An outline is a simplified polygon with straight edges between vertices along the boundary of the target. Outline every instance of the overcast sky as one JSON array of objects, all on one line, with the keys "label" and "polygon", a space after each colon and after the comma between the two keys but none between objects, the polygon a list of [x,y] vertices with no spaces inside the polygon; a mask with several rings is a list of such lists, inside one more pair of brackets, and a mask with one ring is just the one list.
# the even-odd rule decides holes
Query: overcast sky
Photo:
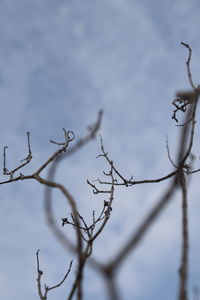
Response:
[{"label": "overcast sky", "polygon": [[[1,105],[0,136],[1,149],[8,144],[8,168],[13,168],[27,154],[26,131],[30,131],[33,160],[23,173],[28,174],[35,170],[57,147],[49,143],[49,139],[62,140],[62,127],[74,131],[77,138],[86,134],[88,125],[96,121],[98,109],[103,109],[104,113],[101,131],[106,149],[123,174],[127,177],[133,175],[135,179],[155,178],[164,175],[172,170],[166,151],[165,140],[168,134],[172,157],[177,145],[178,129],[171,118],[173,109],[171,104],[177,90],[190,88],[187,77],[185,63],[187,52],[179,43],[183,41],[190,44],[193,50],[192,70],[195,83],[198,83],[200,70],[199,58],[200,48],[199,36],[200,18],[199,2],[194,0],[161,1],[157,0],[33,0],[0,0],[0,101]],[[45,282],[50,285],[56,283],[64,274],[72,256],[58,244],[46,224],[43,211],[43,187],[32,181],[1,185],[0,192],[0,298],[5,300],[22,299],[37,300],[36,277],[36,250],[41,249],[41,267],[45,273]],[[180,197],[178,193],[173,201],[151,229],[136,251],[129,257],[121,269],[118,280],[121,288],[122,300],[152,300],[158,299],[167,300],[176,299],[178,288],[178,272],[180,257],[181,232]],[[122,189],[117,192],[110,222],[95,246],[94,253],[99,259],[107,261],[127,239],[165,189],[166,183],[158,185],[138,186]],[[102,159],[95,159],[100,152],[100,146],[98,138],[61,165],[56,179],[67,186],[76,199],[81,212],[87,218],[91,217],[92,209],[100,209],[104,198],[95,196],[87,185],[85,180],[101,177],[102,172],[106,166]],[[190,298],[193,286],[200,285],[199,277],[200,245],[198,234],[200,228],[199,213],[199,205],[198,174],[190,186],[190,269],[189,284]],[[92,271],[88,269],[84,288],[86,300],[99,300],[106,299],[105,286],[101,279]],[[59,220],[71,211],[59,193],[55,193],[55,207]],[[61,288],[49,294],[49,300],[66,299],[67,290],[73,277],[73,270],[69,279]],[[3,150],[0,161],[3,166]],[[1,181],[6,179],[1,174]]]}]

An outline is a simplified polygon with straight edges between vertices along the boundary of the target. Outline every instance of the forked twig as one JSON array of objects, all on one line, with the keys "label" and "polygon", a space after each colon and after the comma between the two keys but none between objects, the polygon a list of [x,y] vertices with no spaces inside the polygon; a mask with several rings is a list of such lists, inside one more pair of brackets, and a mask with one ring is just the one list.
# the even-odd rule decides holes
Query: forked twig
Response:
[{"label": "forked twig", "polygon": [[49,287],[45,284],[44,285],[44,293],[42,290],[41,283],[42,275],[45,273],[40,269],[39,256],[39,250],[40,252],[39,248],[36,253],[37,263],[37,283],[38,293],[41,300],[45,300],[47,299],[47,295],[49,291],[55,289],[59,287],[64,283],[68,276],[71,270],[72,265],[73,261],[71,260],[69,267],[66,273],[61,281],[57,284],[53,286]]},{"label": "forked twig", "polygon": [[[27,136],[28,148],[28,153],[27,157],[21,160],[21,162],[24,161],[26,161],[25,162],[21,164],[17,167],[9,171],[6,166],[6,149],[8,149],[8,146],[4,146],[3,157],[3,175],[8,175],[10,176],[10,180],[13,180],[14,174],[17,171],[22,168],[30,162],[33,156],[32,155],[30,144],[30,133],[28,132],[26,132]],[[20,176],[23,177],[23,175],[24,174],[20,173]]]}]

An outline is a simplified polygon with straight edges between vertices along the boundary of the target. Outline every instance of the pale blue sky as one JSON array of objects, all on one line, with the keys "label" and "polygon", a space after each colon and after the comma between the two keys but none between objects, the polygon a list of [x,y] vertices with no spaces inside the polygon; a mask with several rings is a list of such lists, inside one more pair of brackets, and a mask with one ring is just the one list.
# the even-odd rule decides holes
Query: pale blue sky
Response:
[{"label": "pale blue sky", "polygon": [[[62,139],[62,127],[74,131],[77,137],[84,134],[88,125],[96,119],[97,111],[103,108],[105,112],[101,132],[104,139],[105,146],[122,171],[128,176],[132,174],[138,179],[161,176],[172,169],[167,157],[165,145],[165,138],[168,133],[172,154],[177,142],[178,131],[171,119],[171,103],[177,90],[189,88],[185,66],[187,52],[180,44],[181,40],[188,43],[193,47],[193,58],[192,69],[195,82],[198,82],[200,70],[199,58],[200,46],[199,37],[200,13],[198,1],[192,0],[167,1],[151,0],[84,0],[63,1],[43,0],[0,0],[0,101],[1,105],[0,132],[1,147],[8,145],[8,167],[15,166],[26,154],[26,130],[31,131],[31,141],[34,158],[30,166],[26,168],[27,175],[45,160],[55,149],[55,145],[49,144],[49,139]],[[43,214],[43,188],[33,181],[1,186],[0,193],[0,298],[5,300],[20,299],[37,300],[35,251],[41,249],[42,266],[46,276],[46,283],[53,284],[65,271],[63,261],[69,262],[72,255],[66,253],[57,243],[46,225]],[[121,270],[119,279],[124,300],[167,300],[176,299],[178,284],[178,271],[180,256],[180,205],[178,196],[150,231],[145,239]],[[119,191],[116,196],[112,217],[108,226],[97,243],[94,252],[97,257],[107,260],[126,239],[166,187],[165,183],[160,185],[135,187]],[[104,164],[95,158],[101,150],[97,139],[59,168],[57,180],[64,182],[76,198],[81,211],[86,217],[90,216],[93,208],[100,208],[103,199],[94,197],[85,182],[87,178],[94,179],[101,176]],[[200,206],[197,194],[198,175],[191,187],[191,232],[190,273],[189,289],[199,284],[199,274],[200,244],[198,239]],[[104,287],[101,280],[92,272],[88,270],[85,291],[87,300],[106,299],[102,291]],[[56,201],[55,205],[59,219],[68,213],[68,208],[59,194],[55,194]],[[62,288],[49,294],[49,300],[66,299],[67,281]],[[2,166],[2,154],[0,160]]]}]

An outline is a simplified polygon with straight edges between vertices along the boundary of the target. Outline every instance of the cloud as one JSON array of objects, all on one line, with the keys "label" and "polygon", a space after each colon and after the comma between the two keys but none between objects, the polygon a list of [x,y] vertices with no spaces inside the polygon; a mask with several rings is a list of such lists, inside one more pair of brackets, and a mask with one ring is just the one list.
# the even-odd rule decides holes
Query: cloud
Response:
[{"label": "cloud", "polygon": [[[0,122],[2,130],[0,135],[2,145],[8,145],[8,163],[10,168],[25,156],[26,148],[25,131],[31,130],[31,143],[34,157],[31,166],[26,168],[26,172],[31,172],[57,148],[49,143],[49,139],[62,140],[62,128],[74,130],[77,137],[85,133],[87,125],[96,119],[98,109],[104,108],[105,112],[101,131],[106,149],[120,170],[128,177],[132,175],[137,179],[156,177],[164,175],[171,167],[166,155],[165,142],[165,135],[169,133],[170,149],[173,158],[177,137],[177,130],[171,120],[171,103],[176,91],[182,89],[187,83],[185,68],[186,53],[179,48],[180,39],[189,39],[195,47],[193,52],[198,53],[197,25],[198,15],[194,2],[182,2],[172,3],[170,10],[156,0],[151,2],[145,1],[87,1],[60,2],[48,1],[21,1],[16,4],[11,1],[3,1],[0,14],[0,36],[1,40],[0,53],[0,98],[2,111]],[[0,187],[2,220],[0,228],[3,245],[0,261],[2,267],[0,276],[4,281],[2,294],[5,300],[12,300],[14,295],[23,299],[36,299],[35,279],[35,251],[41,247],[47,279],[56,281],[63,267],[63,256],[69,257],[51,235],[44,221],[42,207],[43,188],[34,182],[23,182]],[[175,199],[151,230],[141,245],[122,269],[119,279],[125,299],[155,299],[157,295],[163,295],[161,290],[167,281],[175,295],[179,254],[178,220],[179,200]],[[114,204],[112,217],[105,231],[97,242],[94,252],[101,259],[108,259],[127,239],[162,193],[166,184],[135,187],[117,192]],[[98,178],[107,167],[103,160],[94,158],[100,153],[99,141],[96,140],[60,166],[56,180],[65,183],[77,200],[82,212],[90,220],[92,209],[101,210],[103,198],[94,196],[85,182],[87,178],[92,179]],[[103,285],[92,271],[86,271],[89,279],[86,283],[88,299],[96,298]],[[192,235],[194,262],[198,254],[199,245],[197,236],[198,218],[198,209],[193,208],[191,202]],[[55,192],[55,203],[58,222],[64,215],[69,213],[69,208],[60,194]],[[199,274],[196,267],[191,267],[195,275],[194,282]],[[198,74],[198,64],[194,63],[194,75]],[[196,187],[193,187],[192,199],[196,194]],[[56,264],[51,265],[54,255]],[[89,284],[92,277],[93,287]]]}]

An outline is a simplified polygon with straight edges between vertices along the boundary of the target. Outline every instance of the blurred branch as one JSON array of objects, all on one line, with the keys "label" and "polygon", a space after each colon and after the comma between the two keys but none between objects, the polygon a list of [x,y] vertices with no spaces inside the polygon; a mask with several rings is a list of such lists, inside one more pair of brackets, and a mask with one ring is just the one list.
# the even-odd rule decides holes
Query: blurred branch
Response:
[{"label": "blurred branch", "polygon": [[189,242],[188,221],[188,214],[187,201],[188,203],[187,196],[187,191],[185,174],[181,171],[179,175],[179,180],[181,188],[182,194],[182,245],[181,264],[179,270],[180,281],[179,285],[179,299],[182,300],[186,300],[188,299],[187,292],[187,288],[188,268],[188,262]]}]

